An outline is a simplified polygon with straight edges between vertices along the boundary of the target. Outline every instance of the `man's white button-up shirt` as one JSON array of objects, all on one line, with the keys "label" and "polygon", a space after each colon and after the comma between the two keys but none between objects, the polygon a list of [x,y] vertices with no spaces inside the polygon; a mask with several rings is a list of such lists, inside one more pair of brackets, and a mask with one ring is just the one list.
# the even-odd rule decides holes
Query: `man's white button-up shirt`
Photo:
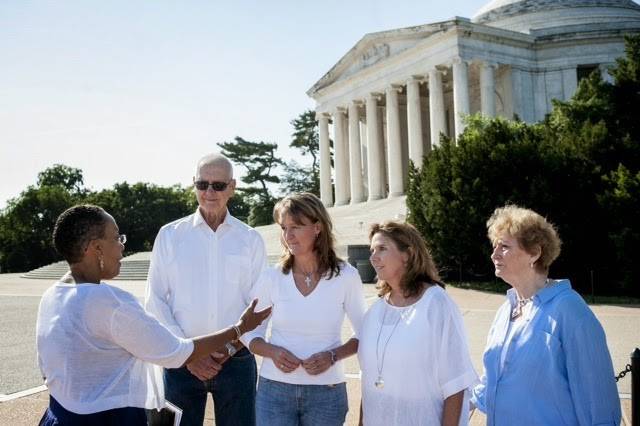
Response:
[{"label": "man's white button-up shirt", "polygon": [[193,214],[170,223],[162,227],[157,236],[153,248],[146,292],[146,309],[152,313],[176,335],[188,338],[211,333],[234,324],[251,301],[251,290],[266,265],[266,251],[264,241],[257,231],[227,213],[223,222],[214,233],[198,210]]}]

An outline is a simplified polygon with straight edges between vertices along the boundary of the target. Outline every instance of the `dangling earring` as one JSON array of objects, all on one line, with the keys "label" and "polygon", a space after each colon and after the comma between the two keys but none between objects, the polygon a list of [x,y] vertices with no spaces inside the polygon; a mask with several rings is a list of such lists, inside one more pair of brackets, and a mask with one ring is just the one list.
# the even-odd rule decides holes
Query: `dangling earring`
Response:
[{"label": "dangling earring", "polygon": [[101,255],[99,255],[99,263],[100,271],[103,272],[104,268],[104,263],[103,256]]},{"label": "dangling earring", "polygon": [[536,262],[531,262],[530,264],[530,268],[533,269],[534,267],[534,263]]}]

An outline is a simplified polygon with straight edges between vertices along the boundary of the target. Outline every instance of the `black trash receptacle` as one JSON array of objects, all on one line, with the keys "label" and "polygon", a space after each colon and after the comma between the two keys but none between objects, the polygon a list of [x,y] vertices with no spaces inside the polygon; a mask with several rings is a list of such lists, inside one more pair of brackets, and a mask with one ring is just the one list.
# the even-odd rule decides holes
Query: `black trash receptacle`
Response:
[{"label": "black trash receptacle", "polygon": [[369,245],[360,244],[358,245],[348,245],[347,250],[348,262],[358,270],[361,280],[365,283],[370,283],[374,281],[376,274],[369,260],[370,254],[370,250]]},{"label": "black trash receptacle", "polygon": [[369,260],[358,260],[356,263],[356,267],[363,283],[374,283],[376,276],[375,270],[371,264]]}]

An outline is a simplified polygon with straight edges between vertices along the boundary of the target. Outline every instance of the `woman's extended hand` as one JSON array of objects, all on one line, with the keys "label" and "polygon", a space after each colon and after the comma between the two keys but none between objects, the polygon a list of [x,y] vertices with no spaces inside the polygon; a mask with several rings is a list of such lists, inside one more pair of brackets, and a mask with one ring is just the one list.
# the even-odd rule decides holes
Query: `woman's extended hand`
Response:
[{"label": "woman's extended hand", "polygon": [[314,375],[320,374],[329,369],[333,363],[332,360],[332,354],[328,351],[322,351],[324,352],[319,352],[302,361],[302,365],[309,375]]},{"label": "woman's extended hand", "polygon": [[289,373],[295,370],[301,365],[302,361],[290,352],[282,347],[277,346],[273,346],[272,353],[270,357],[277,368],[281,371],[285,373]]},{"label": "woman's extended hand", "polygon": [[245,310],[240,317],[239,321],[236,325],[240,330],[243,334],[254,329],[260,325],[271,313],[272,307],[266,308],[260,311],[255,311],[255,308],[258,302],[258,299],[254,299],[251,303]]}]

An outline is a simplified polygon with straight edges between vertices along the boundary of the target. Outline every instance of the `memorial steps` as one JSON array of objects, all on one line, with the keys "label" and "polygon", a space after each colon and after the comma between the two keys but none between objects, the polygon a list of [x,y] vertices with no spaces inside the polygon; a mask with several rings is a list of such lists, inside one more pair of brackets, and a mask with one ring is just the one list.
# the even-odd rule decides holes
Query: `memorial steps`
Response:
[{"label": "memorial steps", "polygon": [[[129,281],[146,280],[149,266],[149,260],[147,255],[147,259],[136,259],[122,258],[120,274],[113,280],[124,280]],[[22,275],[23,278],[40,279],[56,279],[60,278],[69,270],[68,265],[64,260],[59,262],[53,263],[28,272]],[[136,253],[134,256],[140,255],[142,253]]]}]

